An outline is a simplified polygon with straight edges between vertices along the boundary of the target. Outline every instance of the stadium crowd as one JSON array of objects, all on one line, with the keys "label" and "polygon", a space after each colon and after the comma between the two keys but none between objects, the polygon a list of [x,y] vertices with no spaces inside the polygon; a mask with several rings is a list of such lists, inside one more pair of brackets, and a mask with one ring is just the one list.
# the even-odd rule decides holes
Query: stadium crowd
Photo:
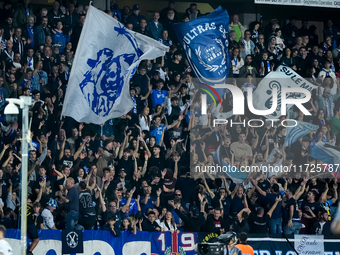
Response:
[{"label": "stadium crowd", "polygon": [[[7,123],[3,113],[7,98],[17,98],[22,95],[32,96],[33,102],[30,108],[31,126],[31,139],[29,143],[27,233],[32,241],[29,251],[31,255],[39,240],[37,229],[97,229],[111,231],[114,237],[120,236],[121,231],[179,231],[224,233],[229,231],[261,234],[302,233],[331,235],[330,225],[337,212],[338,194],[337,172],[314,175],[309,171],[291,173],[251,173],[244,181],[238,182],[220,173],[196,172],[196,166],[207,167],[224,163],[237,167],[254,165],[299,166],[319,163],[308,155],[317,141],[340,147],[340,75],[339,68],[340,32],[331,19],[326,21],[322,39],[315,34],[316,27],[304,21],[299,29],[293,16],[287,24],[274,19],[241,25],[238,14],[230,16],[229,50],[231,61],[229,83],[244,90],[250,86],[255,91],[260,80],[282,64],[287,65],[319,88],[312,93],[312,99],[304,105],[313,116],[306,116],[298,110],[289,111],[289,118],[317,124],[320,129],[288,147],[284,147],[286,128],[279,123],[287,116],[281,116],[279,122],[259,128],[223,125],[213,128],[213,120],[222,112],[230,112],[233,106],[231,94],[222,95],[223,105],[209,105],[207,115],[199,115],[200,92],[195,85],[193,72],[172,28],[173,23],[189,21],[203,15],[193,3],[185,10],[177,10],[174,2],[170,1],[167,8],[154,13],[152,21],[140,14],[140,5],[120,6],[113,0],[107,14],[125,24],[126,28],[149,36],[170,47],[169,52],[162,58],[141,63],[130,84],[130,94],[135,106],[128,114],[99,125],[80,123],[61,114],[70,72],[88,8],[87,1],[56,1],[47,9],[34,9],[28,0],[16,5],[0,0],[0,28],[1,60],[0,93],[1,130],[0,149],[0,224],[9,229],[19,227],[20,211],[20,189],[21,155],[27,151],[21,152],[21,119],[16,123]],[[242,116],[231,116],[240,122],[253,116],[249,112]]]}]

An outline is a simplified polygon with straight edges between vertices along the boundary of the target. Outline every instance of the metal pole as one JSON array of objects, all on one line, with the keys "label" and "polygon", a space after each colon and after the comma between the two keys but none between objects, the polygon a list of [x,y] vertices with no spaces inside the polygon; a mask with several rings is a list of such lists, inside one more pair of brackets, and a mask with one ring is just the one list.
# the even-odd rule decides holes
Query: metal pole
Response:
[{"label": "metal pole", "polygon": [[22,109],[22,144],[21,148],[22,154],[21,177],[22,175],[21,186],[21,237],[22,255],[26,255],[27,249],[27,183],[28,178],[27,174],[28,170],[28,145],[27,138],[29,118],[29,106],[31,103],[31,98],[29,97],[21,96],[20,98],[23,102],[20,108]]}]

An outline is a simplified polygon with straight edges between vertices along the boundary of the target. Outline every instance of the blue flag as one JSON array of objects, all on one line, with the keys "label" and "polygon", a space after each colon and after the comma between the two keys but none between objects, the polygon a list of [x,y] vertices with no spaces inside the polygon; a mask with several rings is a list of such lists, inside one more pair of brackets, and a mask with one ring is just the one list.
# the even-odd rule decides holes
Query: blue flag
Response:
[{"label": "blue flag", "polygon": [[68,254],[83,253],[84,248],[83,247],[83,232],[79,230],[62,230],[62,254]]},{"label": "blue flag", "polygon": [[332,172],[340,171],[339,167],[340,163],[340,148],[338,147],[327,144],[321,141],[319,141],[313,148],[309,156],[326,163],[330,164],[331,169],[329,170]]},{"label": "blue flag", "polygon": [[214,155],[213,156],[221,166],[222,172],[225,176],[226,177],[230,178],[234,183],[238,183],[245,182],[249,175],[249,172],[241,171],[234,166],[232,166],[224,162],[223,161],[221,157],[221,150],[223,146],[219,146]]},{"label": "blue flag", "polygon": [[208,15],[200,17],[189,22],[179,23],[173,25],[176,34],[186,53],[189,63],[197,78],[203,83],[210,85],[220,84],[225,82],[225,78],[229,75],[230,59],[228,49],[229,16],[226,10],[224,10],[219,6],[215,11]]},{"label": "blue flag", "polygon": [[286,134],[284,146],[288,146],[292,144],[302,138],[306,135],[312,132],[316,132],[320,126],[309,123],[301,121],[297,121],[297,125],[294,127],[291,126],[286,128]]}]

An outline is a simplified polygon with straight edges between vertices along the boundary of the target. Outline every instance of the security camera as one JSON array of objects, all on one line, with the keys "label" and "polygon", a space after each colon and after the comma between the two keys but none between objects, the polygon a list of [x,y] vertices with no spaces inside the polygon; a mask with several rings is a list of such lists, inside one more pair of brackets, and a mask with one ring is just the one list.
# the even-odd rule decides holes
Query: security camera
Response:
[{"label": "security camera", "polygon": [[9,103],[5,108],[4,112],[5,116],[6,122],[10,124],[14,123],[18,121],[18,117],[19,111],[17,107],[14,103]]}]

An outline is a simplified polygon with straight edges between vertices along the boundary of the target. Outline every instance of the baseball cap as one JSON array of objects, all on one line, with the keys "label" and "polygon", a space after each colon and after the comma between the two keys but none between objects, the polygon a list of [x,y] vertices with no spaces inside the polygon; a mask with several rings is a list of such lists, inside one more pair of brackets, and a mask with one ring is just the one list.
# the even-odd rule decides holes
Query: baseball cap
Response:
[{"label": "baseball cap", "polygon": [[138,4],[134,4],[136,5],[133,5],[133,10],[140,10],[140,8]]}]

